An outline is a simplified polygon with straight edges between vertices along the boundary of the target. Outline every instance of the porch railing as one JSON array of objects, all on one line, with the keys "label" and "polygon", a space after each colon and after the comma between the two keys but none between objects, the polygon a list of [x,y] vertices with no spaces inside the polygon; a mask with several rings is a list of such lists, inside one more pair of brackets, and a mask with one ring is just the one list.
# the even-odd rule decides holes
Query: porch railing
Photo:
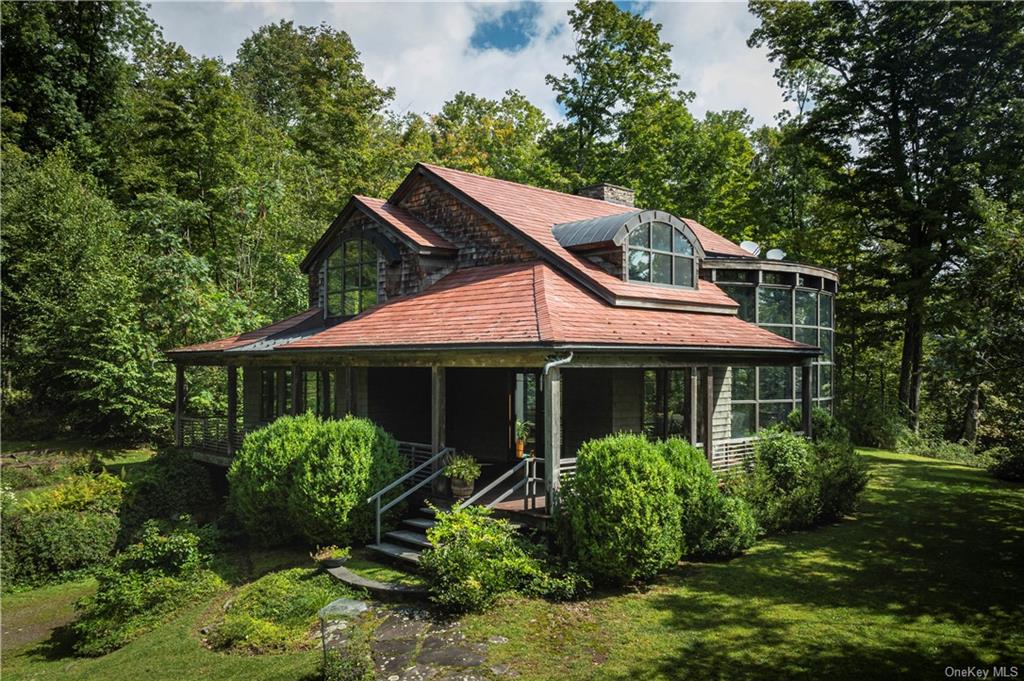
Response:
[{"label": "porch railing", "polygon": [[[409,470],[416,468],[431,457],[433,453],[431,444],[403,441],[398,441],[398,447],[399,453],[406,461]],[[431,472],[423,469],[409,480],[413,482],[419,482]]]},{"label": "porch railing", "polygon": [[205,417],[181,416],[182,442],[184,448],[224,457],[229,455],[229,438],[236,452],[245,434],[240,419],[236,421],[233,428],[229,428],[228,419],[224,417]]},{"label": "porch railing", "polygon": [[518,490],[523,490],[523,510],[536,510],[536,491],[538,482],[543,483],[543,477],[537,477],[537,466],[539,462],[542,466],[545,459],[536,457],[526,457],[493,481],[467,499],[457,504],[453,508],[460,509],[479,502],[492,492],[508,481],[515,481],[493,498],[481,504],[488,508],[493,508],[507,499]]},{"label": "porch railing", "polygon": [[[414,492],[431,482],[442,474],[444,470],[443,462],[445,458],[454,453],[453,449],[446,447],[434,454],[418,465],[387,485],[367,499],[367,503],[375,505],[375,526],[376,544],[381,542],[381,515],[408,497]],[[415,483],[410,485],[400,494],[386,503],[382,503],[383,496],[406,483]]]}]

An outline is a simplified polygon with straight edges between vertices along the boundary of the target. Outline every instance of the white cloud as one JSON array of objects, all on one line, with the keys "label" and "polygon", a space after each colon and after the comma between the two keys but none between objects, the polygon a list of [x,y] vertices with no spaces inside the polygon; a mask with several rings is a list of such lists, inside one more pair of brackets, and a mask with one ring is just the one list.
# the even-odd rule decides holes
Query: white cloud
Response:
[{"label": "white cloud", "polygon": [[[477,25],[517,7],[507,3],[186,3],[156,2],[149,13],[164,29],[166,37],[182,44],[192,52],[221,57],[230,63],[241,41],[262,24],[285,18],[306,25],[324,23],[348,32],[361,54],[369,76],[379,83],[396,88],[395,108],[400,111],[433,112],[460,89],[489,97],[499,97],[508,89],[518,89],[552,118],[558,118],[556,99],[544,81],[545,74],[563,72],[562,56],[572,48],[572,36],[566,25],[569,3],[544,3],[535,17],[536,29],[527,46],[514,52],[471,48],[470,40]],[[745,42],[756,21],[741,3],[682,4],[652,3],[643,8],[646,15],[663,24],[663,37],[674,45],[672,55],[684,89],[693,90],[697,96],[692,107],[697,116],[708,110],[746,108],[758,123],[769,123],[784,104],[764,51],[747,48]]]}]

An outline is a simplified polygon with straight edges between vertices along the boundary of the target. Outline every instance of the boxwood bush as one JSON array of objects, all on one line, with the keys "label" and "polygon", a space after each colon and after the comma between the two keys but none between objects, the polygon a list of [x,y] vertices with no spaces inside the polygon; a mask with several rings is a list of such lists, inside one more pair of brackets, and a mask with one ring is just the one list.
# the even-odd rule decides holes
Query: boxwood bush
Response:
[{"label": "boxwood bush", "polygon": [[758,527],[751,508],[743,500],[728,497],[719,490],[718,480],[708,463],[704,452],[690,444],[677,438],[671,438],[659,444],[660,451],[672,470],[675,490],[680,502],[682,542],[681,549],[684,556],[707,558],[728,558],[740,554],[756,542]]},{"label": "boxwood bush", "polygon": [[267,427],[249,434],[228,472],[230,506],[250,536],[260,543],[272,544],[281,543],[301,537],[312,543],[343,543],[369,537],[374,510],[366,502],[366,498],[389,481],[399,476],[405,468],[393,438],[370,421],[349,416],[341,420],[323,420],[310,414],[279,418]]},{"label": "boxwood bush", "polygon": [[664,568],[677,562],[681,554],[682,541],[680,501],[675,489],[676,478],[671,467],[656,446],[640,435],[619,434],[585,442],[578,452],[576,473],[563,488],[560,516],[567,550],[577,564],[599,581],[627,583],[650,578]]}]

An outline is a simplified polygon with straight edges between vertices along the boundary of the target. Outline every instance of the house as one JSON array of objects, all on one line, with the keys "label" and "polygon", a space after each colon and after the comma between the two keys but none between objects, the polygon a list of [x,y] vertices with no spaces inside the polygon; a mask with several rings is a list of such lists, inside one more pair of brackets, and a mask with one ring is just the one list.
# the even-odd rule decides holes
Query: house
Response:
[{"label": "house", "polygon": [[[176,439],[206,461],[228,463],[243,434],[286,414],[311,410],[328,418],[350,413],[369,417],[394,435],[421,477],[436,467],[437,457],[446,447],[474,455],[489,472],[494,494],[515,483],[524,500],[543,484],[541,503],[552,503],[582,441],[617,431],[639,431],[651,437],[680,436],[701,446],[715,470],[735,465],[750,454],[755,431],[801,408],[806,432],[812,404],[831,405],[833,302],[838,278],[832,270],[756,256],[691,219],[634,207],[632,191],[611,185],[588,187],[572,195],[420,163],[387,200],[353,195],[300,265],[309,278],[309,309],[264,328],[167,353],[177,366]],[[227,419],[196,419],[185,414],[186,366],[226,366],[228,399]],[[517,420],[538,424],[526,448],[536,453],[532,466],[516,462],[513,428]],[[242,369],[240,406],[237,370]]]}]

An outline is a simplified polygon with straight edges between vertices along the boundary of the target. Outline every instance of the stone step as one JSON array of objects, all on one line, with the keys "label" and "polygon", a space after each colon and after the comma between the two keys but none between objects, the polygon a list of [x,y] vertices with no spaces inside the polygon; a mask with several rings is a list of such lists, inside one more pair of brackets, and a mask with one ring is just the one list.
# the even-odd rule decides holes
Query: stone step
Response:
[{"label": "stone step", "polygon": [[432,519],[420,518],[409,518],[403,520],[402,523],[409,526],[422,530],[426,530],[433,527],[436,523],[436,521]]},{"label": "stone step", "polygon": [[418,564],[420,559],[420,552],[405,546],[402,546],[386,542],[382,542],[378,544],[368,544],[367,548],[394,559],[400,560],[414,564]]},{"label": "stone step", "polygon": [[404,543],[419,548],[429,548],[431,544],[424,533],[415,532],[406,530],[389,531],[384,536],[393,540],[400,544]]}]

